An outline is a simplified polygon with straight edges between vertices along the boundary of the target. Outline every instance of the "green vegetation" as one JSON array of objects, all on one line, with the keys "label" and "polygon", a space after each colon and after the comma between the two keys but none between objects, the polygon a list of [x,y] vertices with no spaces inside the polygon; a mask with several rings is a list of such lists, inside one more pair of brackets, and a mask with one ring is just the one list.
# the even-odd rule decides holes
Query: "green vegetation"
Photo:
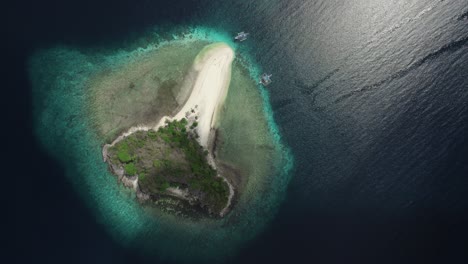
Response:
[{"label": "green vegetation", "polygon": [[[187,130],[188,122],[185,118],[178,121],[166,121],[166,126],[160,127],[158,131],[150,130],[145,132],[141,131],[133,134],[122,140],[109,150],[110,160],[123,166],[126,176],[138,175],[140,189],[144,192],[150,194],[164,193],[169,187],[176,186],[187,190],[190,195],[198,198],[202,206],[215,213],[219,212],[227,203],[229,192],[229,188],[222,178],[217,177],[217,171],[209,165],[207,159],[208,151],[202,148],[197,141],[198,136],[195,131]],[[198,125],[196,121],[189,125],[192,130]]]},{"label": "green vegetation", "polygon": [[157,136],[157,132],[153,130],[149,130],[147,133],[148,137],[152,140],[157,140],[158,134]]},{"label": "green vegetation", "polygon": [[190,127],[190,129],[193,129],[197,127],[198,126],[198,122],[195,121]]},{"label": "green vegetation", "polygon": [[144,181],[146,176],[146,173],[142,172],[140,174],[139,172],[138,178],[140,181]]},{"label": "green vegetation", "polygon": [[125,173],[130,176],[132,176],[136,174],[137,172],[137,170],[134,163],[129,163],[124,165]]},{"label": "green vegetation", "polygon": [[119,146],[117,155],[119,160],[123,163],[126,163],[132,161],[133,159],[128,152],[128,145],[125,143],[124,143],[120,145]]}]

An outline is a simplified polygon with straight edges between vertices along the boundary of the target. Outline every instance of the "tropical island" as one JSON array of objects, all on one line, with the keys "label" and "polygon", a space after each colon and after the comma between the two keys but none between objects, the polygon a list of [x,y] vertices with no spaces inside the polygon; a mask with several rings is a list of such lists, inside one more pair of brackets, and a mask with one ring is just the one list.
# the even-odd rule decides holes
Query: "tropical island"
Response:
[{"label": "tropical island", "polygon": [[67,180],[106,231],[125,247],[130,245],[143,251],[174,256],[204,257],[213,253],[227,255],[260,232],[274,216],[284,196],[290,177],[292,158],[286,146],[282,145],[279,130],[274,121],[268,91],[258,85],[258,78],[264,70],[254,61],[245,44],[232,42],[232,35],[203,27],[173,29],[168,36],[165,29],[111,45],[107,43],[91,48],[67,46],[59,46],[37,51],[30,59],[28,68],[32,86],[36,137],[47,152],[63,166]]},{"label": "tropical island", "polygon": [[163,116],[155,126],[136,126],[121,135],[110,144],[106,144],[103,149],[103,156],[112,171],[124,185],[135,189],[139,202],[156,202],[160,199],[169,197],[180,200],[190,205],[198,208],[209,216],[223,216],[228,212],[234,193],[234,188],[227,178],[217,169],[215,155],[217,118],[228,92],[231,74],[231,66],[234,56],[234,52],[228,45],[221,43],[206,46],[195,59],[193,67],[197,74],[191,88],[191,92],[183,106],[179,108],[176,114],[172,116]]}]

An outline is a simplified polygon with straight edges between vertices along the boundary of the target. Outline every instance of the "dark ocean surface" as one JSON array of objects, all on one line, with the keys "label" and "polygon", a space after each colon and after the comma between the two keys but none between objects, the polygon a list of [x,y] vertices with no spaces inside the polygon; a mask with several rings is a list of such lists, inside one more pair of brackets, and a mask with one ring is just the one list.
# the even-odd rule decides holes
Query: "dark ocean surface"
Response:
[{"label": "dark ocean surface", "polygon": [[154,263],[158,261],[121,247],[96,223],[92,214],[81,202],[63,175],[65,171],[40,148],[32,134],[31,89],[26,70],[28,57],[37,49],[62,44],[90,47],[110,45],[138,38],[152,27],[201,25],[234,33],[243,30],[252,33],[245,47],[266,71],[273,73],[273,83],[269,88],[271,103],[284,143],[290,147],[296,161],[286,199],[273,223],[256,239],[246,245],[232,263],[287,262],[325,263],[468,263],[468,223],[468,0],[364,1],[292,1],[288,0],[262,1],[99,1],[45,1],[16,2],[8,7],[7,58],[11,60],[13,82],[9,86],[20,101],[12,103],[17,115],[7,115],[7,122],[18,128],[8,136],[21,138],[20,143],[11,142],[19,155],[27,152],[28,165],[12,163],[21,192],[15,192],[17,262],[72,263]]}]

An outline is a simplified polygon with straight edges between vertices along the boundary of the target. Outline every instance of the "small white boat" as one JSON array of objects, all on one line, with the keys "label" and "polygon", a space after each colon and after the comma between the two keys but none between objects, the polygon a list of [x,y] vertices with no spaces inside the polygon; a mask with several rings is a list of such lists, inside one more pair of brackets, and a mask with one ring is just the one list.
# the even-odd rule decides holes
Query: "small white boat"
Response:
[{"label": "small white boat", "polygon": [[248,33],[246,33],[242,31],[243,32],[238,33],[236,37],[234,39],[237,41],[241,41],[239,42],[246,40],[248,35],[250,34]]},{"label": "small white boat", "polygon": [[265,86],[269,85],[272,82],[271,79],[272,74],[269,74],[265,73],[263,74],[262,74],[260,78],[260,82],[259,83]]}]

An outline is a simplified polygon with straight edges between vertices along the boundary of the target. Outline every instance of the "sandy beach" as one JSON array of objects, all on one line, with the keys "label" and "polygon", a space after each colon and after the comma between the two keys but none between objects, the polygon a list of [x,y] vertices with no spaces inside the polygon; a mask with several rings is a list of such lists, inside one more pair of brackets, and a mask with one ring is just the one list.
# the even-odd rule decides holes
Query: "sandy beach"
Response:
[{"label": "sandy beach", "polygon": [[[105,162],[107,158],[107,149],[113,146],[121,140],[135,132],[140,131],[146,131],[152,129],[157,130],[159,127],[164,125],[166,120],[179,120],[183,118],[192,119],[196,118],[198,123],[197,132],[199,136],[200,145],[205,148],[209,149],[210,140],[213,135],[217,116],[226,98],[231,77],[231,65],[234,58],[234,51],[227,45],[223,43],[217,43],[208,46],[202,50],[195,60],[193,67],[198,74],[189,97],[183,107],[172,117],[166,116],[160,119],[156,126],[139,126],[133,127],[118,137],[110,144],[106,144],[103,148],[103,157]],[[232,185],[223,177],[224,181],[228,184],[230,191],[228,202],[226,206],[221,212],[221,217],[226,213],[231,203],[234,193]],[[216,168],[214,160],[210,152],[208,160],[211,165]]]},{"label": "sandy beach", "polygon": [[229,86],[231,75],[231,64],[234,57],[234,52],[227,44],[217,43],[206,47],[196,59],[194,63],[194,69],[199,72],[191,93],[187,101],[180,111],[172,117],[165,117],[156,125],[155,130],[164,124],[166,118],[172,120],[174,119],[179,120],[187,117],[192,114],[192,110],[196,112],[198,127],[197,131],[200,137],[199,141],[202,146],[206,148],[208,147],[211,129],[215,127],[216,118],[221,107],[226,97]]}]

